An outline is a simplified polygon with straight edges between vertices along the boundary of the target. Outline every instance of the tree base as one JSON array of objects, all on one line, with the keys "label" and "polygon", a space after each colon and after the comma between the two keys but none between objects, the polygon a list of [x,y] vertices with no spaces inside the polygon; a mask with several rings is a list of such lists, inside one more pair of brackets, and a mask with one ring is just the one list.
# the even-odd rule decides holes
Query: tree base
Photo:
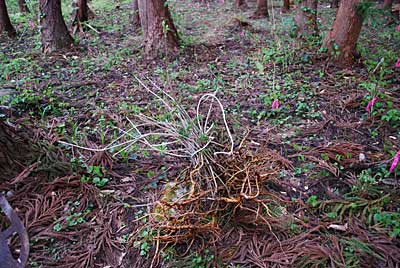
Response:
[{"label": "tree base", "polygon": [[269,18],[269,14],[267,9],[263,10],[256,10],[253,15],[248,18],[252,19],[258,19]]},{"label": "tree base", "polygon": [[248,7],[247,3],[243,0],[236,0],[235,3],[235,8],[240,10],[244,10],[248,8]]}]

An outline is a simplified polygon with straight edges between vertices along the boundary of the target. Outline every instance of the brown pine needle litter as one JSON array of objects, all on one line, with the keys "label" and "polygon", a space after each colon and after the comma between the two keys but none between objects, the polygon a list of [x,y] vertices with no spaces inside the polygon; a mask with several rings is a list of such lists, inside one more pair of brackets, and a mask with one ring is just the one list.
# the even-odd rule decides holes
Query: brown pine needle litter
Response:
[{"label": "brown pine needle litter", "polygon": [[[186,110],[170,95],[149,79],[145,81],[135,76],[138,83],[163,106],[155,112],[138,112],[134,118],[127,118],[128,129],[116,128],[120,135],[105,148],[89,148],[62,142],[66,145],[99,153],[104,152],[116,155],[129,150],[130,146],[139,145],[145,150],[155,151],[162,155],[182,160],[186,164],[174,178],[165,183],[161,190],[152,197],[153,201],[142,206],[148,209],[146,214],[135,220],[135,224],[141,222],[132,237],[133,247],[138,248],[144,243],[150,245],[151,267],[189,267],[191,252],[202,252],[212,246],[216,258],[210,260],[209,267],[217,267],[221,262],[248,267],[300,267],[338,267],[369,262],[370,256],[374,256],[377,265],[393,266],[400,261],[398,254],[393,254],[396,245],[384,246],[390,239],[385,236],[373,243],[363,236],[362,225],[352,216],[372,217],[374,202],[363,204],[354,202],[363,212],[355,211],[351,203],[346,211],[337,210],[339,219],[348,221],[344,225],[330,220],[322,221],[313,215],[313,208],[323,214],[331,208],[344,207],[340,199],[332,203],[319,201],[311,207],[303,202],[305,192],[285,174],[292,174],[292,164],[275,151],[255,143],[247,142],[246,135],[237,146],[223,106],[216,93],[208,93],[200,96],[195,110]],[[316,166],[329,171],[337,176],[339,171],[327,160],[336,161],[346,166],[353,164],[362,150],[361,144],[340,143],[328,146],[318,147],[289,157],[301,156],[320,164]],[[175,254],[181,254],[182,259],[169,262],[164,257],[173,247]],[[346,255],[345,246],[362,248],[353,257]]]}]

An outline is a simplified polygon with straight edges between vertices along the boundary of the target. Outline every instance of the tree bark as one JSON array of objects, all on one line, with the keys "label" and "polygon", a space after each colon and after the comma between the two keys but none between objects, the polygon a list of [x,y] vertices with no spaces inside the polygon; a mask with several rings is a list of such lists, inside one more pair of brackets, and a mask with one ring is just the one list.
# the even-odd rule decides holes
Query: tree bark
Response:
[{"label": "tree bark", "polygon": [[246,1],[244,0],[235,0],[235,8],[238,9],[244,9],[248,7]]},{"label": "tree bark", "polygon": [[25,0],[18,0],[19,12],[22,13],[29,13],[30,11],[27,5]]},{"label": "tree bark", "polygon": [[166,4],[166,0],[139,0],[138,2],[141,25],[144,36],[145,50],[145,55],[147,59],[152,59],[156,58],[165,52],[167,54],[177,50],[179,45],[179,39],[177,31],[172,19],[168,6]]},{"label": "tree bark", "polygon": [[282,12],[284,13],[289,12],[290,8],[290,0],[283,0],[283,5]]},{"label": "tree bark", "polygon": [[255,12],[252,16],[252,18],[264,18],[269,17],[268,8],[268,1],[266,0],[257,0],[257,8]]},{"label": "tree bark", "polygon": [[88,21],[89,15],[89,10],[87,2],[87,0],[78,0],[78,4],[77,17],[79,21],[79,22],[83,22]]},{"label": "tree bark", "polygon": [[140,28],[140,22],[139,7],[138,0],[133,0],[132,7],[133,11],[132,18],[132,23],[136,30],[139,26]]},{"label": "tree bark", "polygon": [[339,6],[340,0],[332,0],[331,3],[331,8],[338,8]]},{"label": "tree bark", "polygon": [[296,10],[295,21],[297,29],[297,36],[302,37],[314,36],[318,35],[317,16],[318,0],[303,0],[297,5]]},{"label": "tree bark", "polygon": [[73,44],[73,40],[65,24],[64,20],[62,16],[61,7],[61,0],[40,0],[39,3],[40,16],[41,34],[42,51],[45,53],[49,53],[68,47]]},{"label": "tree bark", "polygon": [[361,0],[347,0],[345,1],[341,1],[333,26],[332,30],[328,33],[323,42],[323,47],[327,49],[330,54],[338,54],[335,58],[338,64],[345,65],[349,65],[353,63],[356,53],[356,46],[359,35],[361,31],[363,19],[357,10],[357,6]]},{"label": "tree bark", "polygon": [[72,6],[75,11],[72,25],[73,25],[73,35],[78,29],[82,32],[84,31],[84,27],[82,26],[82,22],[85,22],[89,20],[90,14],[91,13],[93,13],[89,8],[87,0],[74,0]]},{"label": "tree bark", "polygon": [[391,9],[394,1],[392,0],[384,0],[384,2],[382,6],[383,9]]},{"label": "tree bark", "polygon": [[6,32],[9,37],[15,37],[16,35],[16,31],[12,25],[8,14],[6,5],[5,0],[0,0],[0,34],[3,34],[1,33]]}]

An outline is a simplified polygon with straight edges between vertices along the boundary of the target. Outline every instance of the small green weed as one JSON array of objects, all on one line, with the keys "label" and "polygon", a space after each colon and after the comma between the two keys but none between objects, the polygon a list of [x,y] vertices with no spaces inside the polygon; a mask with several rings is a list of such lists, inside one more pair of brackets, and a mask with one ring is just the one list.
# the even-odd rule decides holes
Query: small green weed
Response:
[{"label": "small green weed", "polygon": [[398,212],[392,212],[380,211],[376,208],[375,207],[373,218],[375,223],[379,225],[383,225],[384,227],[389,229],[388,235],[396,237],[399,236],[400,238],[400,213]]},{"label": "small green weed", "polygon": [[214,257],[207,248],[204,252],[205,253],[201,255],[197,253],[194,254],[191,263],[191,268],[205,268],[210,267],[210,262],[212,262],[214,258]]},{"label": "small green weed", "polygon": [[96,187],[101,187],[105,186],[108,181],[110,180],[109,178],[105,178],[102,171],[102,167],[100,166],[89,166],[88,165],[87,170],[88,175],[84,175],[81,177],[81,181],[85,183],[89,183],[89,182],[93,183]]}]

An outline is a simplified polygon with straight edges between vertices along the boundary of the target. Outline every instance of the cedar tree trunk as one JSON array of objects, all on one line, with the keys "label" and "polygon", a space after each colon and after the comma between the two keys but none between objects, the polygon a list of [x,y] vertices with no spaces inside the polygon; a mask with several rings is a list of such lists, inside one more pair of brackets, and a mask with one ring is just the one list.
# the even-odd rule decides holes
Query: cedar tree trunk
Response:
[{"label": "cedar tree trunk", "polygon": [[12,25],[8,14],[6,5],[5,0],[0,0],[0,35],[2,32],[6,32],[9,37],[14,37],[16,36],[16,32],[13,26]]},{"label": "cedar tree trunk", "polygon": [[40,15],[41,35],[42,51],[45,53],[53,52],[63,48],[69,47],[73,42],[73,40],[65,24],[64,20],[62,16],[61,7],[61,0],[39,0],[39,8],[41,16]]},{"label": "cedar tree trunk", "polygon": [[141,25],[144,36],[145,50],[145,56],[149,59],[153,59],[157,57],[162,53],[166,53],[177,50],[179,45],[179,37],[171,16],[166,0],[139,0],[138,2]]},{"label": "cedar tree trunk", "polygon": [[297,29],[297,35],[302,37],[313,36],[318,35],[317,14],[318,0],[303,0],[296,6],[296,13],[295,17],[294,17]]},{"label": "cedar tree trunk", "polygon": [[72,6],[75,11],[72,26],[73,24],[73,35],[78,29],[82,32],[84,31],[84,27],[82,26],[82,22],[84,22],[88,21],[91,16],[92,11],[89,9],[88,5],[87,0],[74,0]]},{"label": "cedar tree trunk", "polygon": [[139,26],[140,28],[140,20],[139,9],[138,0],[133,0],[132,6],[133,12],[132,19],[132,23],[136,30]]},{"label": "cedar tree trunk", "polygon": [[384,0],[384,2],[382,8],[385,9],[391,9],[394,1],[392,0]]},{"label": "cedar tree trunk", "polygon": [[282,12],[285,13],[289,11],[290,9],[290,0],[283,0],[283,5]]},{"label": "cedar tree trunk", "polygon": [[359,35],[361,31],[363,19],[357,10],[357,6],[361,0],[348,0],[344,1],[341,1],[333,26],[332,30],[328,33],[323,42],[323,47],[327,49],[328,52],[340,52],[336,59],[337,62],[342,65],[347,65],[351,64],[354,60],[356,53],[356,46]]},{"label": "cedar tree trunk", "polygon": [[247,8],[247,4],[245,0],[235,0],[235,8],[238,9],[243,9]]},{"label": "cedar tree trunk", "polygon": [[257,0],[257,8],[255,12],[252,17],[253,18],[262,18],[269,17],[268,8],[268,1],[266,0]]},{"label": "cedar tree trunk", "polygon": [[18,0],[18,4],[20,13],[28,13],[30,12],[26,3],[25,0]]},{"label": "cedar tree trunk", "polygon": [[340,0],[332,0],[331,3],[331,8],[338,8],[339,6],[339,4]]},{"label": "cedar tree trunk", "polygon": [[79,22],[83,22],[88,21],[89,15],[89,8],[87,2],[87,0],[78,0],[78,5],[77,16],[77,20],[78,18]]}]

